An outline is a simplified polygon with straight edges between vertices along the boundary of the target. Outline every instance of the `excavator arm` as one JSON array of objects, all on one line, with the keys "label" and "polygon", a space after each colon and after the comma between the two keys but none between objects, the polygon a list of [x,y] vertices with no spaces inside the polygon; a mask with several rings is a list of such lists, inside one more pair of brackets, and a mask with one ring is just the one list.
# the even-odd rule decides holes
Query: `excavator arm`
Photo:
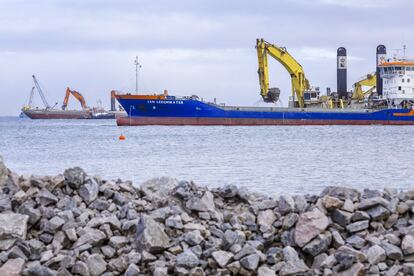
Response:
[{"label": "excavator arm", "polygon": [[81,93],[77,92],[79,91],[72,90],[68,87],[66,90],[66,92],[62,107],[62,108],[64,111],[67,107],[70,95],[71,95],[77,99],[81,104],[83,110],[89,109],[87,108],[86,102],[84,98]]},{"label": "excavator arm", "polygon": [[301,65],[287,52],[286,48],[280,47],[267,42],[263,39],[257,39],[256,46],[257,51],[259,68],[258,69],[259,80],[261,92],[260,93],[265,102],[274,102],[276,101],[273,88],[269,88],[269,83],[268,62],[267,55],[269,55],[281,63],[291,76],[292,88],[292,96],[296,96],[296,100],[298,101],[300,107],[304,107],[304,91],[310,89],[309,81],[306,79],[304,71]]},{"label": "excavator arm", "polygon": [[[373,91],[376,87],[376,73],[374,72],[375,73],[367,74],[366,77],[357,82],[353,84],[354,89],[352,97],[353,100],[363,101],[366,95],[373,92]],[[371,88],[364,92],[362,89],[362,86],[370,86]]]}]

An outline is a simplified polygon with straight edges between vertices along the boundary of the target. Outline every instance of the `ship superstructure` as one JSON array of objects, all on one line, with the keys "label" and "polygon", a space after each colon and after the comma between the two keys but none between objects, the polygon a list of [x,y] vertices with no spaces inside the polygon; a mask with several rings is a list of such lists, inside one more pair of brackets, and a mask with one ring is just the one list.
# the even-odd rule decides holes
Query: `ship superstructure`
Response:
[{"label": "ship superstructure", "polygon": [[387,101],[389,106],[404,107],[409,107],[414,106],[414,60],[403,59],[399,60],[386,61],[380,64],[381,69],[380,73],[383,80],[383,96]]}]

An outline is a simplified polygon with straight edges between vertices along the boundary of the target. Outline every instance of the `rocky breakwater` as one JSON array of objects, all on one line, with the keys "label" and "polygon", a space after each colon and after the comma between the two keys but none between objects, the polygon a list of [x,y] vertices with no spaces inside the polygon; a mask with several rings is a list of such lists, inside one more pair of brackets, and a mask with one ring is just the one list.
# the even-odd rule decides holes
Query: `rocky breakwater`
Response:
[{"label": "rocky breakwater", "polygon": [[72,168],[55,177],[24,177],[11,173],[0,161],[0,275],[230,275],[414,275],[414,191],[403,192],[392,190],[377,191],[369,190],[360,191],[338,187],[328,187],[319,195],[290,196],[284,195],[275,199],[232,186],[209,190],[193,183],[166,178],[153,179],[144,183],[138,188],[129,182],[111,181],[89,176],[80,168]]}]

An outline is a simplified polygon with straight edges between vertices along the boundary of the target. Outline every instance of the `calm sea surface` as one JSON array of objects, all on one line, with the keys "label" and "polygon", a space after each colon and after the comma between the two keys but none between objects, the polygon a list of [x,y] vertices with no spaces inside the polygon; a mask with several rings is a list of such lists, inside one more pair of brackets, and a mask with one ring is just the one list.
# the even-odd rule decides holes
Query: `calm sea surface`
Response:
[{"label": "calm sea surface", "polygon": [[[217,186],[225,184],[234,184],[271,195],[283,193],[319,193],[326,185],[342,185],[358,188],[376,188],[391,187],[407,189],[414,188],[414,126],[311,126],[207,127],[168,127],[158,126],[136,127],[118,127],[114,120],[34,120],[11,117],[0,117],[0,152],[9,168],[20,174],[61,174],[67,167],[80,166],[92,175],[99,175],[111,179],[131,180],[137,185],[148,179],[160,176],[169,176],[184,180],[193,180],[200,185]],[[121,133],[127,137],[125,141],[117,140]]]}]

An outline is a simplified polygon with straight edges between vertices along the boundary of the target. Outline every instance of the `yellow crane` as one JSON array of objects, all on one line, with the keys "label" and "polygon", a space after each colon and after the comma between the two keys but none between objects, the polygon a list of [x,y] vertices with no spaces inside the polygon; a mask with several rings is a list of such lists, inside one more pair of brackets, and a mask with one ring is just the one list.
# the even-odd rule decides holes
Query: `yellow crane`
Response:
[{"label": "yellow crane", "polygon": [[[373,73],[367,74],[364,78],[357,82],[353,84],[354,90],[352,95],[352,99],[354,100],[363,101],[366,95],[367,95],[373,92],[373,91],[376,87],[376,74],[375,72]],[[362,90],[362,86],[368,86],[372,87],[365,91]]]},{"label": "yellow crane", "polygon": [[300,64],[287,52],[286,48],[277,46],[265,41],[264,39],[257,39],[256,44],[258,59],[258,70],[261,93],[261,95],[265,102],[273,102],[277,101],[278,96],[276,93],[275,88],[269,88],[269,75],[267,54],[269,55],[281,63],[291,76],[292,90],[292,96],[296,97],[297,102],[298,100],[299,107],[304,107],[304,91],[310,89],[309,82],[305,76],[304,70]]}]

